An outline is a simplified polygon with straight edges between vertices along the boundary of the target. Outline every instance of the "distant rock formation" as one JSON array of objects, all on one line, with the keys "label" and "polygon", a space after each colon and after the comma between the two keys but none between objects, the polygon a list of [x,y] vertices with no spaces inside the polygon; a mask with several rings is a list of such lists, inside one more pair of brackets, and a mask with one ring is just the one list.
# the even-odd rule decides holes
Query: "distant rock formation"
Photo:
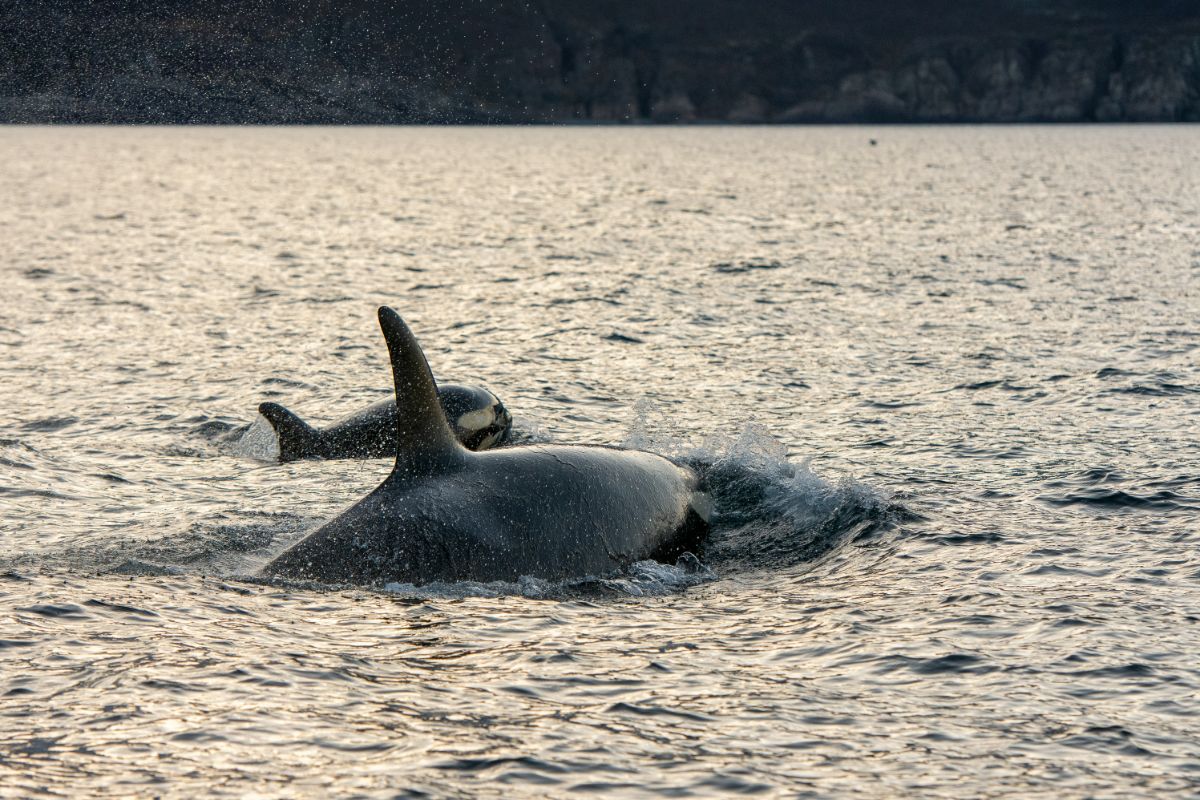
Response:
[{"label": "distant rock formation", "polygon": [[894,65],[848,71],[815,96],[780,110],[774,118],[792,121],[1001,122],[1154,121],[1200,121],[1200,37],[1107,37],[945,43],[915,52]]},{"label": "distant rock formation", "polygon": [[507,0],[481,3],[251,0],[118,0],[106,3],[0,1],[0,122],[246,123],[611,122],[977,122],[1200,121],[1200,6],[1174,0],[1143,0],[1134,14],[1114,0],[1004,0],[984,11],[947,0],[740,3],[733,0],[648,0],[641,4],[596,0]]}]

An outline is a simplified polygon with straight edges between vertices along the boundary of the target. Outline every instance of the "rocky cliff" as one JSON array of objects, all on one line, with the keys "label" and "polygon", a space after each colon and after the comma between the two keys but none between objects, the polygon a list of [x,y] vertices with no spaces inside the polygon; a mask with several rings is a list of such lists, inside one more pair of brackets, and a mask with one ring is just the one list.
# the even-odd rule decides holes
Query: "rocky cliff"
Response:
[{"label": "rocky cliff", "polygon": [[637,5],[606,0],[535,0],[388,2],[381,0],[134,0],[82,2],[59,0],[0,0],[0,122],[341,123],[622,121],[839,122],[1200,121],[1200,4],[1170,0],[1144,0],[1135,11],[1114,0],[998,0],[983,9],[946,0],[741,2],[729,0],[648,0]]}]

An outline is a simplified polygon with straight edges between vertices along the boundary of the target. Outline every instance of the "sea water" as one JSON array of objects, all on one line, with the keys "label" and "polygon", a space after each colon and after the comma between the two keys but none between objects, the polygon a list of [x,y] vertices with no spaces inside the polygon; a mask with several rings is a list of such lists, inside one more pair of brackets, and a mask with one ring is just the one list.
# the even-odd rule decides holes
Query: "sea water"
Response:
[{"label": "sea water", "polygon": [[[1153,797],[1200,791],[1200,134],[1194,127],[882,128],[482,129],[0,128],[0,797],[323,797],[706,796]],[[263,583],[255,573],[264,562],[372,489],[389,471],[388,461],[274,463],[273,440],[254,408],[271,399],[320,424],[390,395],[386,352],[373,315],[380,304],[395,306],[417,333],[439,378],[489,386],[516,416],[517,440],[640,446],[698,465],[715,500],[715,528],[700,558],[559,582],[333,587]]]}]

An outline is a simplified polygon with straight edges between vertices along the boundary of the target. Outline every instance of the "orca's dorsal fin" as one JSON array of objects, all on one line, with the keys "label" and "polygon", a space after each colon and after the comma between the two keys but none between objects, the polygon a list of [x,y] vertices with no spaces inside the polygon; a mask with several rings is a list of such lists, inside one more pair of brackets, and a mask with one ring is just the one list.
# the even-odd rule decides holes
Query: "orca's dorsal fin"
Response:
[{"label": "orca's dorsal fin", "polygon": [[451,470],[462,464],[466,453],[450,429],[439,401],[436,384],[420,345],[402,318],[390,308],[383,306],[378,311],[379,322],[388,346],[396,396],[396,461],[392,478],[409,479]]}]

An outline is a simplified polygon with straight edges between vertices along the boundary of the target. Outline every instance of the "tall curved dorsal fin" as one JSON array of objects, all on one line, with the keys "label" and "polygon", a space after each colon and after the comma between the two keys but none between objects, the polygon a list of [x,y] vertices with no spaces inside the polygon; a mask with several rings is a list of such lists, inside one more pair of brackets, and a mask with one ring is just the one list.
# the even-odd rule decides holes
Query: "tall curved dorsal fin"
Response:
[{"label": "tall curved dorsal fin", "polygon": [[465,452],[450,429],[438,399],[436,384],[420,345],[402,318],[390,308],[383,306],[378,311],[379,322],[388,346],[396,396],[397,457],[392,476],[409,479],[451,470],[463,461]]}]

